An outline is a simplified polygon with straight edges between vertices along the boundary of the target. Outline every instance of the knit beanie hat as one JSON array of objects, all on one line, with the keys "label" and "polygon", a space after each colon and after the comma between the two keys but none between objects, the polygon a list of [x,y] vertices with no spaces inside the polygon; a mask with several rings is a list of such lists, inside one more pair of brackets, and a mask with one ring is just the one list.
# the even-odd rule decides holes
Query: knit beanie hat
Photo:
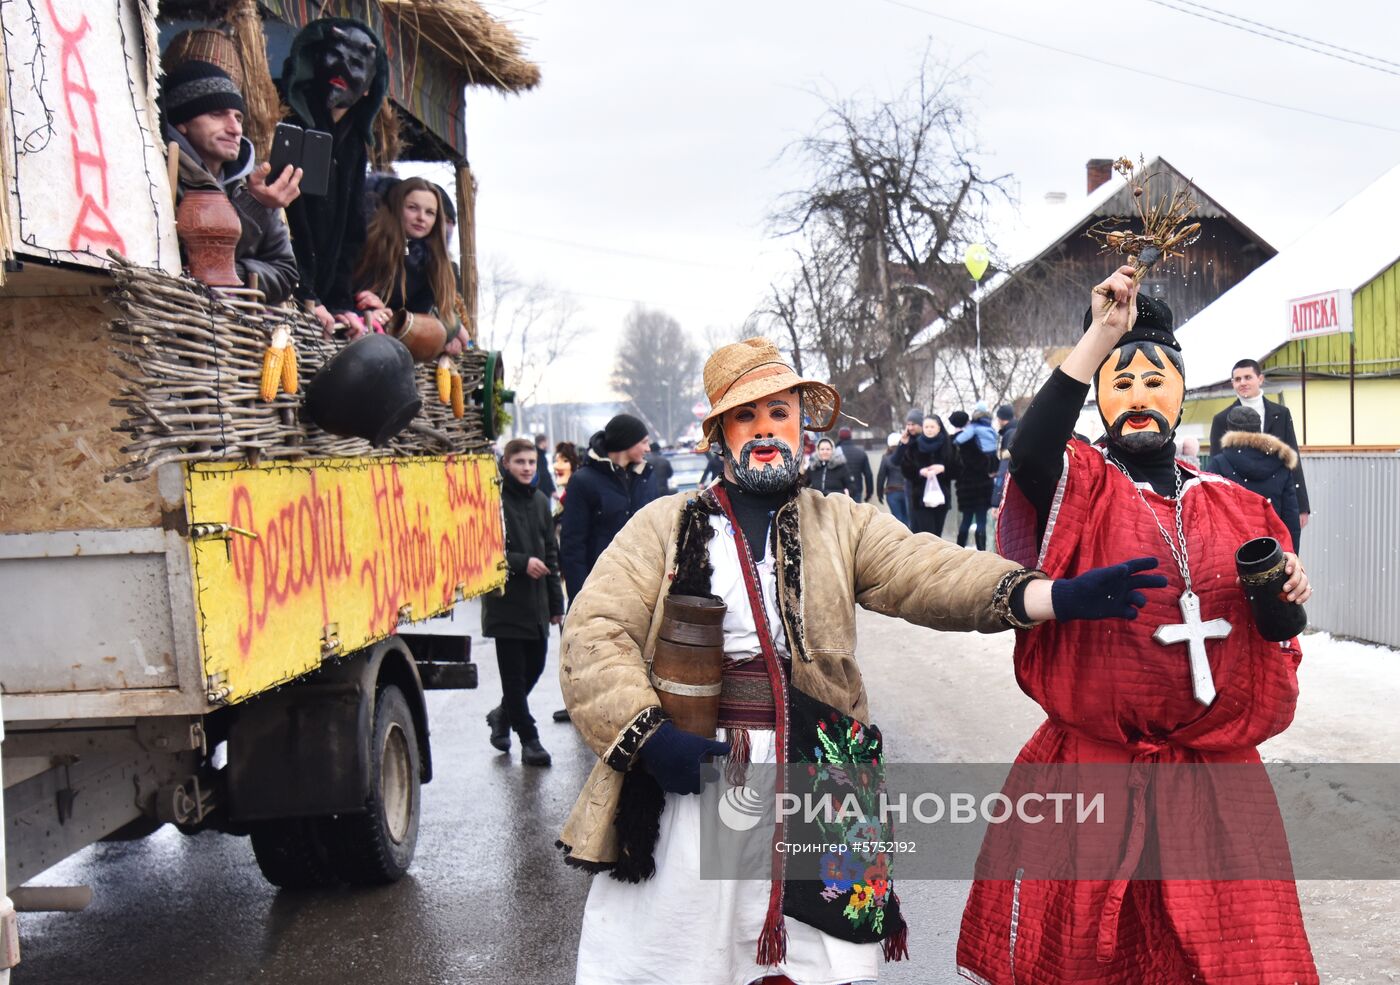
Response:
[{"label": "knit beanie hat", "polygon": [[604,447],[606,452],[622,452],[634,446],[647,437],[647,429],[641,420],[629,414],[618,414],[607,423],[604,430]]},{"label": "knit beanie hat", "polygon": [[922,409],[917,407],[911,407],[906,414],[905,419],[905,423],[913,423],[922,424],[925,415]]},{"label": "knit beanie hat", "polygon": [[186,61],[177,66],[165,77],[161,99],[167,120],[171,126],[181,125],[202,114],[228,109],[246,113],[244,97],[238,87],[227,73],[211,63],[199,61]]},{"label": "knit beanie hat", "polygon": [[949,416],[949,424],[955,428],[961,428],[966,426],[969,421],[969,416],[966,411],[960,410],[952,412]]},{"label": "knit beanie hat", "polygon": [[1004,404],[999,406],[996,412],[996,417],[1000,420],[1007,422],[1012,421],[1015,417],[1015,412],[1014,407],[1010,404]]},{"label": "knit beanie hat", "polygon": [[1231,431],[1258,432],[1262,431],[1262,423],[1259,414],[1249,407],[1238,406],[1230,409],[1227,415],[1227,429]]}]

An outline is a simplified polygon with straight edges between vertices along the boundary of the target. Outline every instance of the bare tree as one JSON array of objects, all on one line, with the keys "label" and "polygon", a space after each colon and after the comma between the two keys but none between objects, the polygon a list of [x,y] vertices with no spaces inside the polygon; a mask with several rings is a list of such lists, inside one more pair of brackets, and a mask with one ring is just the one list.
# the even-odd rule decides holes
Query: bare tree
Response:
[{"label": "bare tree", "polygon": [[613,380],[614,387],[627,397],[633,408],[650,428],[667,442],[673,442],[677,432],[688,426],[692,417],[689,409],[700,391],[701,354],[676,320],[663,312],[644,308],[639,305],[628,314],[619,346]]},{"label": "bare tree", "polygon": [[502,351],[510,385],[516,391],[516,406],[525,411],[543,397],[542,387],[551,367],[570,352],[590,330],[579,322],[579,305],[571,295],[543,281],[528,281],[518,275],[508,263],[499,257],[491,257],[481,276],[479,312],[483,345]]},{"label": "bare tree", "polygon": [[795,271],[773,288],[760,312],[786,333],[797,360],[818,364],[842,393],[853,413],[874,423],[893,422],[921,388],[928,386],[931,366],[917,367],[907,356],[922,333],[961,310],[972,286],[960,260],[966,244],[990,240],[985,218],[992,202],[1009,197],[1007,176],[990,176],[981,169],[964,109],[967,81],[960,73],[926,56],[914,81],[890,100],[831,99],[815,131],[791,147],[812,174],[808,186],[787,196],[772,216],[775,230],[797,240]]}]

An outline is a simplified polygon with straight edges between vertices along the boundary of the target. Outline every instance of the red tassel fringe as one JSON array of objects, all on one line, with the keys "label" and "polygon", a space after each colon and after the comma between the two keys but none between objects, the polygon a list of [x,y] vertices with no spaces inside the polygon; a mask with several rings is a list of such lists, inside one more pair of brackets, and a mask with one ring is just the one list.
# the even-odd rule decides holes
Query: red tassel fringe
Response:
[{"label": "red tassel fringe", "polygon": [[770,900],[770,905],[764,927],[758,941],[756,961],[761,966],[775,966],[786,960],[787,933],[781,907],[781,896],[775,893]]},{"label": "red tassel fringe", "polygon": [[728,732],[731,746],[725,769],[726,780],[731,787],[744,787],[751,758],[751,743],[748,730],[743,728],[729,728]]},{"label": "red tassel fringe", "polygon": [[907,924],[886,938],[882,943],[884,961],[889,962],[904,960],[909,958],[907,935]]}]

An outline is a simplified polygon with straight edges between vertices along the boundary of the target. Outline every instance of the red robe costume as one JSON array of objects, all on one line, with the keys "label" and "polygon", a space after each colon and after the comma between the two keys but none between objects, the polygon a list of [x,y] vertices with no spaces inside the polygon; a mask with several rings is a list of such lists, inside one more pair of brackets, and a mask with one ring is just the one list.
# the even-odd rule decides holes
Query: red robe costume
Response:
[{"label": "red robe costume", "polygon": [[[1158,556],[1170,586],[1151,590],[1137,620],[1050,622],[1017,634],[1015,664],[1018,683],[1049,716],[1018,755],[1018,763],[1260,763],[1255,746],[1290,725],[1297,699],[1298,642],[1268,643],[1255,631],[1246,598],[1236,580],[1234,551],[1247,540],[1267,534],[1289,545],[1288,534],[1266,500],[1232,483],[1179,462],[1189,475],[1181,494],[1190,570],[1204,621],[1223,616],[1233,627],[1228,637],[1205,643],[1218,696],[1204,711],[1192,696],[1187,647],[1154,642],[1155,628],[1183,621],[1177,602],[1185,586],[1155,523],[1129,480],[1097,448],[1074,439],[1069,445],[1041,548],[1036,545],[1036,513],[1011,479],[998,532],[998,549],[1008,558],[1061,579],[1136,556]],[[1064,983],[1114,985],[1318,983],[1292,879],[1130,881],[1144,852],[1218,852],[1246,839],[1230,815],[1196,802],[1189,824],[1167,824],[1141,807],[1110,834],[1118,879],[978,879],[965,909],[957,953],[959,972],[974,982],[996,985]],[[1138,488],[1164,528],[1175,534],[1174,503],[1143,486]],[[1277,806],[1261,765],[1256,778],[1264,793],[1254,804],[1277,820]]]}]

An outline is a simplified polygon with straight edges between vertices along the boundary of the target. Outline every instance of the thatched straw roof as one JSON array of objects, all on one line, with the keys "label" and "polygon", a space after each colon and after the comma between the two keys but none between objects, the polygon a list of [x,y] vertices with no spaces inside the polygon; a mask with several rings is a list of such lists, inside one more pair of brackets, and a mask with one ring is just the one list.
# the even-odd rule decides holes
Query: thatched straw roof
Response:
[{"label": "thatched straw roof", "polygon": [[489,14],[474,0],[379,0],[386,13],[398,16],[406,26],[414,26],[421,37],[438,48],[462,68],[471,84],[492,87],[511,92],[527,90],[538,84],[540,77],[539,67],[524,57],[522,40],[506,25]]}]

